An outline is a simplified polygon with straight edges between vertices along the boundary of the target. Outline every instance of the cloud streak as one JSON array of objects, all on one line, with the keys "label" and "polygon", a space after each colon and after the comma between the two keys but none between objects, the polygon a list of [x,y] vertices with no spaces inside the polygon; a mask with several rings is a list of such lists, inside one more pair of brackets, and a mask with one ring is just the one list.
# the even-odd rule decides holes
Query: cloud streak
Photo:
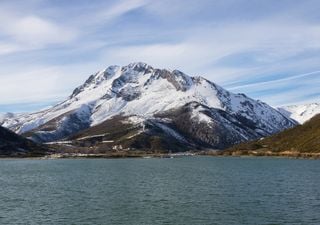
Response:
[{"label": "cloud streak", "polygon": [[234,90],[242,88],[250,88],[254,87],[257,88],[264,87],[267,85],[271,85],[276,84],[280,82],[286,82],[299,79],[304,78],[311,76],[318,75],[320,74],[320,70],[316,71],[311,72],[295,75],[290,76],[285,78],[277,79],[269,81],[264,82],[260,82],[249,84],[238,86],[227,88],[230,90]]}]

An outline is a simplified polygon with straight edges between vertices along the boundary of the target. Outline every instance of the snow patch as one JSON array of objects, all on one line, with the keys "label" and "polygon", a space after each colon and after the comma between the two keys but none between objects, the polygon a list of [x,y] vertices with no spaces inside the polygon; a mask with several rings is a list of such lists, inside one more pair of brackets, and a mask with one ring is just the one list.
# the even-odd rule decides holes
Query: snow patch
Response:
[{"label": "snow patch", "polygon": [[105,134],[95,135],[87,136],[76,139],[78,140],[84,140],[93,138],[102,137],[106,136],[108,133],[103,133]]},{"label": "snow patch", "polygon": [[212,119],[210,117],[203,113],[203,107],[196,107],[198,108],[194,108],[192,111],[191,117],[192,119],[196,118],[199,122],[204,122],[209,124],[212,123]]}]

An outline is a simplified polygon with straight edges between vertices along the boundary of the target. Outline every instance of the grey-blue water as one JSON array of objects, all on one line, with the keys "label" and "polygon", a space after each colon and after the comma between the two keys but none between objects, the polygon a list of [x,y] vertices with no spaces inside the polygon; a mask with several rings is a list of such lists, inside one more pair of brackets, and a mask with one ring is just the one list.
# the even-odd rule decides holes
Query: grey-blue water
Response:
[{"label": "grey-blue water", "polygon": [[267,158],[238,158],[188,157],[171,159],[90,159],[76,160],[72,159],[60,160],[0,160],[0,224],[145,224],[151,225],[158,224],[224,224],[228,225],[251,224],[320,224],[320,160],[306,160]]}]

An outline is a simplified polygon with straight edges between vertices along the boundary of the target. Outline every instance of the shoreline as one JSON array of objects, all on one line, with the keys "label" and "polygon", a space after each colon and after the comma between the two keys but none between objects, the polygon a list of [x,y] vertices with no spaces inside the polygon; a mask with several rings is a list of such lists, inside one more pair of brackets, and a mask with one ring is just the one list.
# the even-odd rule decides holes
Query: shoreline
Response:
[{"label": "shoreline", "polygon": [[235,157],[267,157],[286,158],[306,159],[320,159],[320,153],[302,152],[282,151],[281,152],[263,151],[243,150],[244,151],[239,150],[237,151],[226,151],[211,153],[210,152],[206,155],[218,156]]},{"label": "shoreline", "polygon": [[27,157],[19,156],[0,156],[0,160],[11,159],[35,159],[42,160],[65,159],[120,159],[137,158],[141,159],[158,158],[171,158],[192,157],[199,156],[222,157],[228,157],[241,158],[254,157],[277,158],[305,159],[320,159],[320,153],[313,153],[285,152],[266,152],[248,151],[244,152],[240,151],[231,152],[225,151],[220,152],[215,150],[211,151],[176,153],[146,153],[140,152],[136,153],[132,152],[128,153],[129,152],[110,153],[106,154],[95,154],[73,153],[54,153],[42,156],[25,156]]}]

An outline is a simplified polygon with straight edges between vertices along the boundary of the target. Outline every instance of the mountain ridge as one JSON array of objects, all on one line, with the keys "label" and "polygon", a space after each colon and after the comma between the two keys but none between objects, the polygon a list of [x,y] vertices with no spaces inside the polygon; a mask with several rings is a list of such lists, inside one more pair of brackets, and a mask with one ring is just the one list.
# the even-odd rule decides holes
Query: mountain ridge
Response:
[{"label": "mountain ridge", "polygon": [[286,130],[277,134],[255,141],[240,144],[232,147],[229,151],[234,152],[239,151],[238,153],[244,152],[244,154],[254,151],[263,154],[269,152],[277,153],[282,152],[305,153],[320,153],[320,115],[318,114],[313,117],[307,121],[303,124]]},{"label": "mountain ridge", "polygon": [[318,114],[320,114],[320,103],[309,103],[307,104],[295,105],[291,105],[278,108],[278,110],[289,118],[293,119],[302,124],[309,120],[314,116]]},{"label": "mountain ridge", "polygon": [[[199,148],[201,145],[213,148],[224,147],[243,141],[267,136],[295,126],[296,122],[286,117],[275,109],[263,102],[254,100],[243,94],[233,94],[212,82],[202,77],[191,77],[178,70],[156,69],[144,63],[130,63],[126,66],[110,66],[105,69],[90,76],[83,84],[76,88],[66,100],[46,110],[34,113],[21,115],[3,119],[2,125],[20,134],[39,142],[49,142],[61,140],[66,140],[75,135],[110,120],[116,116],[121,116],[129,121],[122,122],[136,124],[145,122],[153,132],[143,132],[151,139],[153,133],[159,134],[161,141],[165,142],[168,138],[175,142],[181,142],[177,139],[179,135],[191,140],[196,139],[189,147]],[[230,134],[237,138],[231,138],[223,144],[221,133],[226,135]],[[185,121],[178,120],[178,111],[185,112]],[[190,124],[191,128],[188,132],[182,129],[182,123]],[[203,129],[197,128],[202,120],[206,124]],[[218,133],[211,133],[214,126]],[[170,139],[165,132],[171,132]],[[137,131],[140,136],[143,131]],[[159,129],[165,131],[160,133]]]},{"label": "mountain ridge", "polygon": [[42,146],[22,137],[7,129],[0,126],[0,157],[26,157],[43,156],[46,154],[47,150]]}]

